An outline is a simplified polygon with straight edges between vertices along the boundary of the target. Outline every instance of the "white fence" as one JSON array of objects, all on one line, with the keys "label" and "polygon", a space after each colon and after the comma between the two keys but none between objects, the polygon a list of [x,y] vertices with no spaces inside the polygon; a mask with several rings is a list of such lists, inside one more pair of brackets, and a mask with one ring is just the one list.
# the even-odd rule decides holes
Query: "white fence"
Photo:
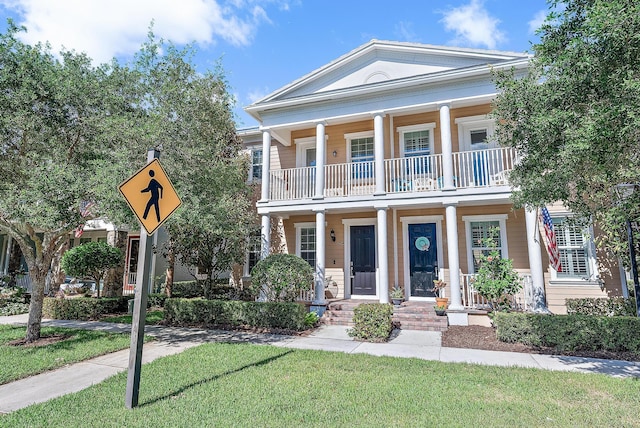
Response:
[{"label": "white fence", "polygon": [[[465,309],[471,309],[486,310],[490,309],[489,303],[486,299],[479,295],[473,286],[473,279],[476,274],[460,274],[460,283],[462,303]],[[518,309],[526,311],[530,310],[533,305],[533,300],[531,275],[527,274],[522,274],[521,278],[523,286],[520,292],[512,297],[512,307]]]}]

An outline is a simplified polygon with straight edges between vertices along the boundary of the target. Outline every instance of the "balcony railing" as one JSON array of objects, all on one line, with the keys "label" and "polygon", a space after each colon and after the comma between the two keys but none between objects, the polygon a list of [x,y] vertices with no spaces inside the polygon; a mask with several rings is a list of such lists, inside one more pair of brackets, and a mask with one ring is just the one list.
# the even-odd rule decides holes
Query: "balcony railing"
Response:
[{"label": "balcony railing", "polygon": [[[515,150],[510,148],[500,148],[477,151],[453,153],[453,181],[456,188],[507,186],[507,174],[513,167],[516,160]],[[441,153],[436,155],[409,157],[384,160],[384,188],[386,193],[425,192],[441,190],[444,184],[443,159]],[[325,165],[325,186],[323,192],[324,197],[343,197],[372,195],[376,188],[375,165],[374,161],[345,163]],[[315,194],[315,167],[303,167],[270,171],[270,200],[294,200],[312,198]]]}]

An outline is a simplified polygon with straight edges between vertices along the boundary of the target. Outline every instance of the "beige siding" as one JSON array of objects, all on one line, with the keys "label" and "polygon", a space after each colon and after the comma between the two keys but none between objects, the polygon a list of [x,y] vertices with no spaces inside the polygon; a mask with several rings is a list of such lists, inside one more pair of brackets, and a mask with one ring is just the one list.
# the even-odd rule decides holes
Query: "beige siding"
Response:
[{"label": "beige siding", "polygon": [[599,286],[585,286],[575,285],[569,286],[547,285],[546,290],[546,295],[548,307],[551,312],[555,314],[566,314],[566,298],[600,298],[607,297],[606,292],[601,290]]}]

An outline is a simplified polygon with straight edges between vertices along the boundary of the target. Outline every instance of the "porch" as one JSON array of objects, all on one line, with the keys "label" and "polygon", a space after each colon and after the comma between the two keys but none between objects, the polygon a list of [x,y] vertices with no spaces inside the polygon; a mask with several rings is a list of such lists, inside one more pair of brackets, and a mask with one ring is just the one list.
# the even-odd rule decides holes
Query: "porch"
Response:
[{"label": "porch", "polygon": [[[507,175],[517,161],[516,152],[511,147],[452,153],[453,165],[453,185],[455,189],[496,187],[508,185]],[[434,155],[384,159],[383,189],[385,193],[433,192],[442,190],[446,185],[443,154]],[[322,194],[325,198],[374,195],[377,191],[375,161],[370,161],[330,164],[324,165],[324,186]],[[274,201],[307,199],[316,196],[316,180],[317,168],[313,166],[305,167],[271,170],[269,174],[269,199]]]}]

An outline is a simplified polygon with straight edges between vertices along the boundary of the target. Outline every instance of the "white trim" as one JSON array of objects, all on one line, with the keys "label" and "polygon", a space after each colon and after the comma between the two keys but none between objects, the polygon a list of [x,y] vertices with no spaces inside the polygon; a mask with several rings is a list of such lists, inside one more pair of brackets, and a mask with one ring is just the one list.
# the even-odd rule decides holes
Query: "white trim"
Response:
[{"label": "white trim", "polygon": [[492,215],[478,215],[462,216],[462,219],[465,224],[466,248],[467,249],[468,273],[474,273],[472,246],[471,228],[470,226],[471,222],[479,222],[498,221],[500,230],[501,240],[501,257],[505,259],[509,258],[508,251],[508,244],[506,222],[508,218],[508,214],[494,214]]},{"label": "white trim", "polygon": [[[350,248],[351,244],[350,239],[350,226],[363,226],[370,225],[374,226],[374,235],[377,241],[377,218],[357,218],[355,219],[342,219],[344,238],[344,275],[343,279],[344,289],[344,299],[372,299],[374,298],[379,299],[379,294],[377,276],[376,277],[376,295],[351,295],[351,280],[350,271],[351,253]],[[377,264],[378,253],[376,244],[375,256]],[[376,265],[376,271],[378,269]]]},{"label": "white trim", "polygon": [[487,116],[489,115],[475,115],[477,116],[472,116],[456,118],[455,122],[458,126],[458,133],[459,151],[469,151],[474,149],[471,146],[471,131],[477,129],[486,128],[487,134],[488,148],[493,148],[498,147],[496,142],[492,139],[495,131],[495,121]]},{"label": "white trim", "polygon": [[438,264],[438,278],[444,279],[444,270],[442,266],[444,260],[443,239],[442,223],[443,219],[443,215],[434,215],[430,216],[414,216],[400,217],[400,221],[402,225],[403,259],[403,279],[405,291],[405,298],[417,301],[435,301],[435,298],[429,297],[410,297],[409,247],[408,224],[414,224],[436,223],[436,239],[437,243],[436,247]]},{"label": "white trim", "polygon": [[[316,142],[316,137],[315,136],[309,137],[295,139],[294,142],[296,146],[296,166],[298,168],[307,166],[306,163],[306,150],[314,147],[317,151]],[[325,149],[327,142],[328,138],[325,134]]]},{"label": "white trim", "polygon": [[[596,286],[600,287],[600,282],[597,280],[600,276],[596,256],[596,252],[593,227],[589,226],[581,230],[584,239],[589,239],[585,243],[585,247],[587,251],[587,264],[590,274],[589,278],[569,277],[558,277],[557,271],[549,264],[549,271],[550,275],[549,284],[555,286]],[[573,216],[572,213],[560,211],[560,212],[549,213],[552,219],[566,219]],[[588,238],[584,236],[586,231],[588,231]]]},{"label": "white trim", "polygon": [[428,123],[420,124],[404,126],[396,127],[399,134],[400,157],[405,157],[405,143],[404,134],[410,132],[424,131],[425,130],[429,131],[429,155],[434,154],[434,134],[436,126],[436,122],[432,122]]}]

